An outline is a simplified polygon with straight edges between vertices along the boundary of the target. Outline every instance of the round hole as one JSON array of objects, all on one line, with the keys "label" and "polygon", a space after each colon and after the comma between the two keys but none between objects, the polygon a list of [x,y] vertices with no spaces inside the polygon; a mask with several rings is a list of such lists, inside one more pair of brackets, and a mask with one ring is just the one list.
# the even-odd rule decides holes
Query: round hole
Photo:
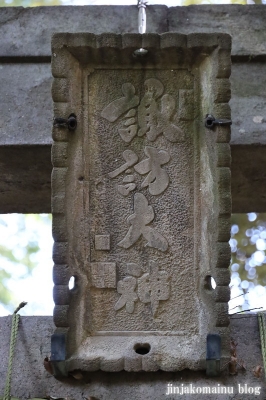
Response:
[{"label": "round hole", "polygon": [[69,122],[69,125],[71,129],[75,129],[76,127],[76,122],[74,118],[71,118]]},{"label": "round hole", "polygon": [[82,176],[81,176],[77,179],[81,182],[83,182],[84,181],[84,177]]},{"label": "round hole", "polygon": [[204,285],[205,289],[209,290],[213,290],[217,287],[215,279],[210,275],[207,275],[205,278]]},{"label": "round hole", "polygon": [[136,50],[135,50],[133,54],[133,56],[137,57],[140,56],[145,56],[148,52],[149,51],[143,48],[141,48]]},{"label": "round hole", "polygon": [[76,115],[74,114],[70,114],[70,116],[68,118],[68,126],[69,130],[75,130],[77,126],[77,122]]},{"label": "round hole", "polygon": [[147,343],[142,343],[144,344],[137,343],[136,345],[135,343],[134,349],[137,354],[144,355],[148,354],[150,352],[151,346]]},{"label": "round hole", "polygon": [[69,290],[73,290],[74,289],[76,284],[76,280],[75,276],[71,276],[69,280],[68,286],[69,288]]}]

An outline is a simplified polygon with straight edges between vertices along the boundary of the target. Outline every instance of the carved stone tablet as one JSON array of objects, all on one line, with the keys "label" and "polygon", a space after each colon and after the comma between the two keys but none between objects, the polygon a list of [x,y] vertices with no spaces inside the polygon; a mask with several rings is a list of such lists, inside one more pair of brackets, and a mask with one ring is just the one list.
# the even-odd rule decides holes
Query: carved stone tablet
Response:
[{"label": "carved stone tablet", "polygon": [[[53,150],[52,202],[54,246],[54,321],[58,332],[66,334],[67,352],[66,366],[68,370],[141,371],[197,369],[205,369],[207,333],[219,333],[222,338],[222,359],[228,358],[228,328],[229,272],[230,250],[229,246],[231,202],[230,191],[230,126],[214,126],[214,130],[205,128],[204,121],[206,114],[212,114],[217,118],[230,118],[230,37],[225,34],[197,34],[183,35],[174,33],[156,34],[95,35],[94,34],[56,34],[53,38],[52,56],[54,116],[67,119],[70,114],[76,114],[77,130],[68,130],[66,126],[56,125],[53,130]],[[138,57],[133,52],[144,47],[149,53]],[[69,291],[68,282],[71,276],[75,276],[75,287]],[[211,288],[211,276],[216,282],[216,289]]]}]

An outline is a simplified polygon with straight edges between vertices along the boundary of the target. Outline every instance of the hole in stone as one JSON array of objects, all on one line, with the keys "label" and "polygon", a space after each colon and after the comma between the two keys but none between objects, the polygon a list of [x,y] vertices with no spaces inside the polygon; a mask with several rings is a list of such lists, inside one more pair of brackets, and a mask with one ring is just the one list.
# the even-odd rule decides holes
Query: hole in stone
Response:
[{"label": "hole in stone", "polygon": [[68,119],[68,128],[71,130],[75,130],[77,126],[77,124],[76,115],[74,114],[70,114],[69,118]]},{"label": "hole in stone", "polygon": [[215,280],[212,276],[211,279],[211,283],[212,289],[215,289],[217,285]]},{"label": "hole in stone", "polygon": [[69,290],[73,290],[74,289],[76,284],[76,280],[75,276],[71,276],[69,280],[68,286],[69,288]]},{"label": "hole in stone", "polygon": [[148,52],[149,51],[143,48],[141,48],[136,50],[135,50],[133,54],[133,56],[137,57],[140,56],[145,56]]},{"label": "hole in stone", "polygon": [[208,275],[205,277],[205,281],[204,285],[205,289],[209,290],[213,290],[217,287],[215,279],[210,275]]},{"label": "hole in stone", "polygon": [[69,122],[69,126],[73,129],[77,128],[76,127],[76,122],[74,120],[70,120]]},{"label": "hole in stone", "polygon": [[144,355],[149,353],[151,348],[151,346],[147,343],[139,344],[138,342],[136,345],[135,343],[134,349],[137,354]]},{"label": "hole in stone", "polygon": [[82,176],[77,179],[81,182],[84,180],[84,177]]}]

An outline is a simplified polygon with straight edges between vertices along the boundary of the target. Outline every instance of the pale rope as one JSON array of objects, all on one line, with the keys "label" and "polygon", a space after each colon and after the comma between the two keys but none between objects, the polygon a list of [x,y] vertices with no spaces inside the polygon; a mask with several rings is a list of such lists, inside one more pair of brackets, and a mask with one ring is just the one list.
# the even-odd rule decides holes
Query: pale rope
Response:
[{"label": "pale rope", "polygon": [[259,326],[261,342],[261,348],[263,360],[263,364],[265,376],[266,378],[266,312],[259,312],[258,315]]},{"label": "pale rope", "polygon": [[13,359],[16,342],[17,335],[20,316],[21,315],[17,314],[20,309],[24,307],[27,303],[26,302],[22,302],[17,308],[14,312],[12,318],[12,324],[11,331],[10,344],[9,359],[7,376],[6,381],[5,390],[3,400],[10,400],[11,382],[12,371]]}]

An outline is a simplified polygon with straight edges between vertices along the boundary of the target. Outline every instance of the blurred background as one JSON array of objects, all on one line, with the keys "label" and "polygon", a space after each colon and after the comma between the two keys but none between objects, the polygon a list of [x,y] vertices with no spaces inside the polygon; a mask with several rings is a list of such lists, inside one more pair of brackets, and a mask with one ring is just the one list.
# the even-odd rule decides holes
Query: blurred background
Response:
[{"label": "blurred background", "polygon": [[22,301],[27,301],[28,305],[21,310],[20,315],[52,315],[53,309],[53,305],[52,292],[53,288],[52,275],[52,250],[53,242],[51,228],[52,222],[52,218],[51,214],[5,214],[0,216],[0,316],[8,315],[13,312],[17,305]]},{"label": "blurred background", "polygon": [[[0,216],[0,316],[8,315],[13,312],[17,305],[22,301],[27,301],[28,305],[20,311],[21,315],[52,315],[53,309],[52,292],[53,288],[52,277],[52,249],[53,241],[51,231],[52,218],[50,214],[6,214]],[[261,308],[266,309],[266,214],[250,213],[246,214],[232,214],[232,221],[230,245],[232,252],[232,256],[230,268],[231,272],[231,299],[229,303],[229,312],[234,313],[247,310]]]}]

